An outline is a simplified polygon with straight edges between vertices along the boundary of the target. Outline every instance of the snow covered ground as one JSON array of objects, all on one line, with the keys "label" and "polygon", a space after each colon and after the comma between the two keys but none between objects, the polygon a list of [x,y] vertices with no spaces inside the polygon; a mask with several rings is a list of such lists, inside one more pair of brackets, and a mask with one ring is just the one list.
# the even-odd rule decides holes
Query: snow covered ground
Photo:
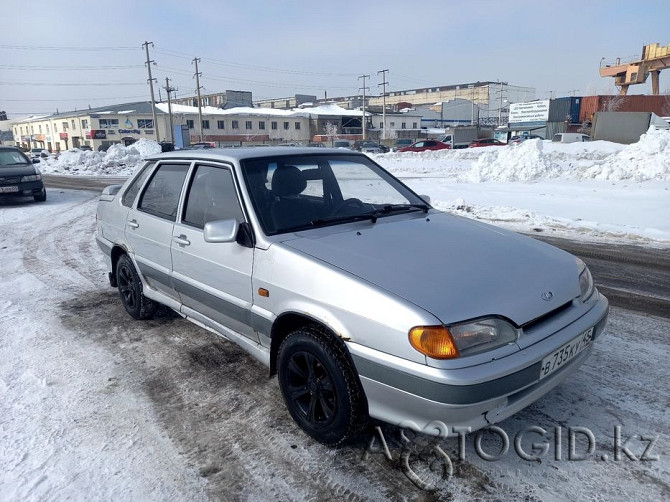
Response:
[{"label": "snow covered ground", "polygon": [[[284,407],[275,379],[268,380],[266,370],[237,347],[166,311],[150,322],[133,321],[123,310],[116,291],[107,285],[103,261],[93,237],[96,193],[51,189],[46,203],[3,202],[0,206],[0,474],[0,501],[89,500],[141,501],[190,500],[471,500],[496,501],[629,500],[654,501],[670,499],[670,407],[667,382],[670,321],[613,308],[607,333],[578,372],[544,398],[499,425],[510,437],[509,451],[498,461],[484,461],[477,453],[475,434],[465,437],[464,461],[457,461],[458,441],[452,439],[417,450],[409,459],[413,469],[436,487],[433,492],[420,491],[401,470],[399,429],[383,426],[393,461],[387,461],[378,444],[368,453],[371,435],[350,446],[332,450],[316,443],[299,430]],[[569,460],[569,431],[582,427],[594,433],[595,450],[582,461]],[[549,452],[527,461],[514,454],[514,438],[528,426],[541,427],[548,434],[525,433],[524,451],[537,454],[531,442],[547,446]],[[454,477],[445,478],[433,464],[436,445],[454,461]],[[500,438],[492,433],[483,440],[483,451],[494,456],[501,450]],[[579,457],[587,453],[586,435],[579,433],[575,450]],[[623,443],[637,460],[617,449],[616,429],[619,425]],[[562,459],[556,460],[556,434],[560,434]],[[651,439],[655,441],[644,459],[640,458]]]},{"label": "snow covered ground", "polygon": [[[517,145],[459,150],[415,153],[392,153],[371,156],[379,163],[404,181],[418,193],[429,195],[435,207],[516,230],[587,239],[601,239],[664,247],[670,244],[670,132],[652,129],[637,143],[627,146],[601,141],[582,143],[562,144],[538,140],[529,140]],[[65,152],[57,159],[50,159],[39,165],[45,173],[122,176],[131,174],[146,156],[161,151],[158,143],[142,140],[131,147],[113,146],[106,154],[98,152]]]}]

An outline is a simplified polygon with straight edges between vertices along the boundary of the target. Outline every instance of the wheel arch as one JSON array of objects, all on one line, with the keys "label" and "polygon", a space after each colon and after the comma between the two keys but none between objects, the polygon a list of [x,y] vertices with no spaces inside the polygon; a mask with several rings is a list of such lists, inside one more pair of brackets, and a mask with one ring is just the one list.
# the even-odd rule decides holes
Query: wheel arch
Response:
[{"label": "wheel arch", "polygon": [[112,247],[110,255],[111,263],[111,267],[110,284],[113,280],[112,286],[117,287],[116,280],[117,264],[119,259],[123,254],[127,254],[128,252],[123,246],[116,244]]},{"label": "wheel arch", "polygon": [[[332,328],[329,324],[313,316],[302,312],[289,311],[283,313],[276,318],[272,325],[271,331],[270,362],[270,376],[276,375],[277,369],[277,359],[279,348],[286,337],[293,332],[307,325],[317,325],[323,328],[328,335],[344,343],[345,337],[340,334],[337,330]],[[353,362],[349,355],[351,366],[355,369]]]}]

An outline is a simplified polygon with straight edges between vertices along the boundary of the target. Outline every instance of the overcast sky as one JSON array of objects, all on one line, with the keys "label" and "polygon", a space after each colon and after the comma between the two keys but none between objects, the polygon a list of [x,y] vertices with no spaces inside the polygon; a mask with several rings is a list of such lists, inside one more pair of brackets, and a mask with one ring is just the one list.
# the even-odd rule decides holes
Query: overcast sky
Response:
[{"label": "overcast sky", "polygon": [[[122,0],[101,2],[33,0],[27,4],[2,0],[3,21],[0,36],[0,108],[13,117],[149,99],[143,41],[152,41],[153,74],[162,88],[168,76],[180,96],[195,94],[193,57],[203,58],[199,65],[205,94],[229,89],[252,91],[254,99],[291,96],[297,93],[331,97],[361,93],[360,75],[370,75],[368,94],[381,94],[379,70],[388,69],[389,91],[481,81],[504,81],[514,85],[535,87],[537,98],[614,93],[613,79],[599,77],[598,70],[602,56],[609,60],[639,56],[644,43],[670,44],[670,0],[604,1],[591,0],[531,1],[436,0],[432,2],[343,0],[338,2],[249,0],[245,1],[208,0],[151,2]],[[661,74],[661,92],[670,93],[670,70]],[[650,78],[647,84],[630,87],[630,94],[651,93]]]}]

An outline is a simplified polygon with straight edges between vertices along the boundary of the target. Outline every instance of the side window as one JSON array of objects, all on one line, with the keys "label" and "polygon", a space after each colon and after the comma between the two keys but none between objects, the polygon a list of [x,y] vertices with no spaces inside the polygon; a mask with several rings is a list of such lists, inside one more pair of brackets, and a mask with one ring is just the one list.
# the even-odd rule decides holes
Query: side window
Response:
[{"label": "side window", "polygon": [[229,169],[210,166],[197,166],[188,192],[183,222],[201,229],[207,222],[220,220],[229,219],[245,220],[238,199],[232,174]]},{"label": "side window", "polygon": [[164,164],[159,166],[142,195],[137,208],[142,211],[156,216],[174,221],[176,220],[177,210],[180,196],[183,185],[189,166],[185,164]]},{"label": "side window", "polygon": [[151,171],[155,163],[149,163],[143,167],[141,172],[138,175],[133,181],[129,187],[125,192],[122,198],[122,204],[127,207],[132,207],[138,193],[147,177]]}]

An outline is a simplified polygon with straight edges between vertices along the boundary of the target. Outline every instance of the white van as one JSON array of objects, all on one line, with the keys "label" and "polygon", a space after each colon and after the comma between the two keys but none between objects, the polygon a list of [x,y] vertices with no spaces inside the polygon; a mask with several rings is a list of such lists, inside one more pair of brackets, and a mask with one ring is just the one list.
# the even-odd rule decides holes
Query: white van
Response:
[{"label": "white van", "polygon": [[568,143],[577,142],[586,142],[590,141],[590,136],[580,133],[555,133],[552,139],[552,142]]}]

